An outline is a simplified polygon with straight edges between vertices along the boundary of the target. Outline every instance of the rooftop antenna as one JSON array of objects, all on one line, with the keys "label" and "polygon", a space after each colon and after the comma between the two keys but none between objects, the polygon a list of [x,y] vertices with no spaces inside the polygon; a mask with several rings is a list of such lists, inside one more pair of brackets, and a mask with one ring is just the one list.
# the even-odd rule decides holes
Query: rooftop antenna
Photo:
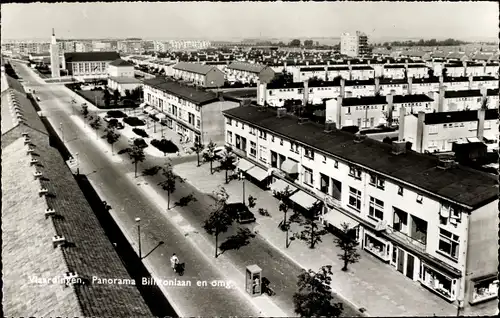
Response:
[{"label": "rooftop antenna", "polygon": [[52,35],[55,36],[55,32],[53,27],[52,30]]}]

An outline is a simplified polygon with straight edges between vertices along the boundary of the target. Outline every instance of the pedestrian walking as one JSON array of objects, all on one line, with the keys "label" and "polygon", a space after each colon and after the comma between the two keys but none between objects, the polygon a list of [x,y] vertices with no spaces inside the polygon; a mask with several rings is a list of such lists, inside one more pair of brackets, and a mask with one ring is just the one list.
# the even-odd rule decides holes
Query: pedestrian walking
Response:
[{"label": "pedestrian walking", "polygon": [[173,253],[172,257],[170,259],[172,269],[175,271],[175,267],[179,262],[179,260],[175,253]]}]

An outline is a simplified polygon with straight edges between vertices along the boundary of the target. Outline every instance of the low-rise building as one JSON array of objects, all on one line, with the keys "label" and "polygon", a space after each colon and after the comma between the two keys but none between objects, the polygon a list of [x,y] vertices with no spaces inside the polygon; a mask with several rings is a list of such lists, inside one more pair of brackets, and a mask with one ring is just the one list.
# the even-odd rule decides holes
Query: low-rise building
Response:
[{"label": "low-rise building", "polygon": [[268,83],[275,77],[275,73],[272,68],[265,65],[258,64],[254,64],[239,62],[233,62],[226,67],[226,78],[230,83],[238,81],[244,83],[256,83],[258,80],[262,83]]},{"label": "low-rise building", "polygon": [[98,78],[107,78],[108,74],[108,65],[112,62],[120,58],[119,54],[116,52],[73,52],[71,53],[64,53],[63,69],[67,70],[69,75],[79,80],[93,79]]},{"label": "low-rise building", "polygon": [[434,107],[437,112],[457,111],[466,110],[476,110],[482,107],[486,99],[486,108],[499,108],[499,89],[488,89],[485,87],[481,87],[481,89],[465,90],[455,90],[457,91],[446,90],[443,88],[438,91],[431,94],[436,102]]},{"label": "low-rise building", "polygon": [[206,65],[197,63],[183,62],[178,62],[173,68],[173,77],[177,79],[181,79],[187,81],[192,82],[200,86],[210,88],[220,87],[224,86],[224,74],[221,70],[214,66]]},{"label": "low-rise building", "polygon": [[472,142],[487,142],[490,146],[490,150],[498,149],[499,131],[498,109],[477,109],[479,110],[459,111],[454,111],[439,113],[429,113],[421,112],[409,115],[404,118],[404,134],[403,139],[412,143],[412,150],[419,152],[448,152],[452,151],[453,143]]},{"label": "low-rise building", "polygon": [[221,111],[239,106],[239,103],[221,100],[215,93],[203,90],[164,78],[145,79],[143,88],[145,103],[160,112],[156,117],[163,121],[170,128],[179,134],[188,138],[190,142],[200,141],[204,144],[208,144],[210,140],[220,144],[224,144],[224,119]]},{"label": "low-rise building", "polygon": [[[450,303],[460,301],[473,312],[475,305],[481,301],[495,313],[497,309],[498,279],[498,234],[498,187],[496,177],[423,154],[407,150],[405,141],[391,145],[359,137],[318,124],[302,122],[280,110],[260,111],[256,106],[246,106],[223,111],[226,118],[226,142],[240,158],[236,167],[250,179],[274,191],[281,191],[288,185],[293,193],[288,199],[297,211],[308,210],[317,202],[323,202],[323,210],[318,217],[328,228],[339,229],[346,222],[356,236],[361,248],[409,279],[409,283],[417,282]],[[399,284],[396,288],[405,288]]]},{"label": "low-rise building", "polygon": [[142,81],[134,77],[119,77],[109,76],[107,81],[107,85],[109,89],[114,90],[118,90],[121,96],[125,96],[127,91],[131,92],[139,87],[142,87]]},{"label": "low-rise building", "polygon": [[412,95],[394,95],[390,94],[386,96],[366,96],[346,98],[339,97],[326,101],[326,120],[336,125],[339,129],[345,126],[356,126],[361,129],[369,129],[374,128],[380,125],[385,125],[389,123],[398,123],[400,109],[404,109],[406,114],[415,113],[420,111],[433,112],[433,99],[424,94]]},{"label": "low-rise building", "polygon": [[133,78],[134,76],[134,65],[131,63],[125,60],[119,59],[113,61],[108,64],[108,75],[112,77],[128,77]]}]

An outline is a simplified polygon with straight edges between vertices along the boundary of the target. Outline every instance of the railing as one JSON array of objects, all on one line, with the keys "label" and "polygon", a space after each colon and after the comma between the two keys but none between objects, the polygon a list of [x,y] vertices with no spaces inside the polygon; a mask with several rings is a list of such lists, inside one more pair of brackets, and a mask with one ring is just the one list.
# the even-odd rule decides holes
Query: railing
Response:
[{"label": "railing", "polygon": [[387,232],[390,236],[392,238],[399,242],[413,246],[415,248],[421,252],[426,252],[426,244],[419,241],[406,234],[396,230],[389,226],[387,226]]}]

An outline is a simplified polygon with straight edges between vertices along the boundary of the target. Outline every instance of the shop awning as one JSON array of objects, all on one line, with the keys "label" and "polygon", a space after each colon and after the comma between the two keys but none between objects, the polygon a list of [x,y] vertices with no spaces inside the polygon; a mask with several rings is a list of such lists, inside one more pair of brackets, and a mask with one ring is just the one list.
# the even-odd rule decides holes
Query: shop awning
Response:
[{"label": "shop awning", "polygon": [[308,194],[303,191],[300,190],[291,196],[290,195],[290,200],[301,206],[307,210],[311,208],[318,200],[312,196]]},{"label": "shop awning", "polygon": [[143,111],[144,111],[144,112],[149,114],[153,109],[154,108],[150,106],[146,106]]},{"label": "shop awning", "polygon": [[156,113],[156,118],[159,119],[163,119],[167,117],[164,113],[158,113],[157,115]]},{"label": "shop awning", "polygon": [[148,113],[152,116],[156,115],[160,113],[161,112],[156,109],[153,109]]},{"label": "shop awning", "polygon": [[338,229],[342,230],[342,224],[345,223],[349,224],[349,228],[351,229],[356,227],[360,224],[359,223],[343,213],[337,210],[333,209],[330,210],[330,211],[325,214],[324,213],[323,219],[330,224]]},{"label": "shop awning", "polygon": [[244,172],[248,170],[254,166],[254,165],[245,159],[241,158],[240,158],[236,165],[235,165],[237,170],[240,170]]},{"label": "shop awning", "polygon": [[284,191],[287,186],[291,194],[292,193],[297,189],[297,188],[280,179],[276,179],[276,181],[270,185],[270,189],[274,192],[280,192]]},{"label": "shop awning", "polygon": [[286,173],[289,174],[293,174],[298,173],[298,163],[292,160],[285,160],[282,164],[280,169]]},{"label": "shop awning", "polygon": [[482,142],[476,137],[468,137],[467,139],[470,143],[477,142]]},{"label": "shop awning", "polygon": [[259,181],[259,182],[264,180],[268,175],[267,176],[267,171],[257,166],[253,166],[253,167],[246,171],[246,173],[247,173]]}]

